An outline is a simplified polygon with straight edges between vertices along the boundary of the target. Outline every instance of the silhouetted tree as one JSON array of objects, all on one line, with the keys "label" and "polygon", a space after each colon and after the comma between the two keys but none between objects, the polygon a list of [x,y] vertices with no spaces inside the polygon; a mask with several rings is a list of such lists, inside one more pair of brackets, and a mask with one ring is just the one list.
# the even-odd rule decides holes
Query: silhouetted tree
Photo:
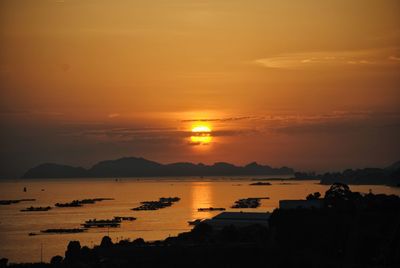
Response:
[{"label": "silhouetted tree", "polygon": [[138,238],[136,239],[131,243],[134,245],[145,245],[145,240],[142,238]]},{"label": "silhouetted tree", "polygon": [[67,261],[71,261],[72,262],[75,260],[79,259],[80,255],[80,252],[81,246],[79,241],[70,241],[67,247],[67,251],[65,253],[65,257]]},{"label": "silhouetted tree", "polygon": [[1,258],[0,261],[0,268],[4,268],[7,267],[8,259],[6,258]]},{"label": "silhouetted tree", "polygon": [[308,200],[316,200],[320,198],[321,196],[322,195],[318,192],[314,192],[316,193],[310,194],[305,198]]},{"label": "silhouetted tree", "polygon": [[108,236],[104,236],[102,239],[100,246],[102,248],[108,248],[112,246],[113,244],[113,243],[110,237]]},{"label": "silhouetted tree", "polygon": [[331,187],[326,191],[325,195],[324,200],[327,207],[343,209],[348,208],[349,202],[352,198],[353,194],[348,185],[341,183],[335,183],[331,185]]},{"label": "silhouetted tree", "polygon": [[330,189],[327,190],[325,194],[325,198],[345,198],[345,199],[349,197],[351,193],[349,186],[343,183],[339,183],[337,182],[333,184],[332,184],[330,188]]},{"label": "silhouetted tree", "polygon": [[61,264],[63,260],[63,257],[59,255],[54,256],[52,257],[50,262],[51,264],[56,266]]}]

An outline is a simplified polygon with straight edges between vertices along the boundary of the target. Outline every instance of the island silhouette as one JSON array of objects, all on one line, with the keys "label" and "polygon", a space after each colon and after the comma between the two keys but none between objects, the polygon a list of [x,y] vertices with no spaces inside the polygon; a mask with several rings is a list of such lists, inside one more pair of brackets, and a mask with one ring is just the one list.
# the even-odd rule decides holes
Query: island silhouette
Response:
[{"label": "island silhouette", "polygon": [[[382,168],[371,167],[359,169],[346,169],[341,172],[329,172],[318,174],[314,172],[306,172],[296,171],[292,168],[286,166],[275,168],[268,165],[261,165],[256,162],[252,162],[244,166],[238,166],[225,162],[217,162],[211,165],[200,163],[196,164],[188,162],[180,162],[167,164],[163,164],[140,157],[125,157],[114,160],[107,160],[99,162],[88,169],[66,165],[53,163],[44,163],[30,169],[21,176],[26,179],[33,178],[109,178],[138,177],[161,177],[206,176],[268,176],[272,175],[279,176],[293,176],[289,179],[304,180],[318,180],[322,184],[331,184],[337,182],[345,183],[351,185],[386,185],[400,187],[400,160],[386,167]],[[270,180],[267,178],[258,180]]]},{"label": "island silhouette", "polygon": [[224,176],[247,175],[289,175],[294,173],[293,168],[285,167],[274,168],[267,165],[261,165],[255,162],[250,163],[244,166],[238,166],[224,162],[218,162],[211,165],[206,165],[201,163],[197,164],[186,162],[180,162],[168,164],[163,164],[140,157],[124,157],[119,159],[102,161],[88,169],[53,163],[44,163],[28,170],[21,178],[70,178],[105,177],[153,177],[176,176]]}]

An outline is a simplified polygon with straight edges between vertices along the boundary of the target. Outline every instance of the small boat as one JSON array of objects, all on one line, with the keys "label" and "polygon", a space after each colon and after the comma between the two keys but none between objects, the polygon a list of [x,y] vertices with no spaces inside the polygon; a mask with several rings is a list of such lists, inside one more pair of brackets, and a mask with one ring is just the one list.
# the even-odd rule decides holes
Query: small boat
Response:
[{"label": "small boat", "polygon": [[39,234],[35,233],[32,232],[27,235],[31,236],[35,236]]},{"label": "small boat", "polygon": [[195,226],[199,224],[202,220],[203,219],[194,219],[196,220],[188,221],[189,226],[190,225],[194,225]]}]

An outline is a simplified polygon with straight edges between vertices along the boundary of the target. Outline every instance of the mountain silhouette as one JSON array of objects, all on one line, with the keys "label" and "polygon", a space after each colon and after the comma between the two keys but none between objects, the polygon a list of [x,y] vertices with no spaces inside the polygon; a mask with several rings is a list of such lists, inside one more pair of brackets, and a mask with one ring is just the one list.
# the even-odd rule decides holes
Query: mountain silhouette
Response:
[{"label": "mountain silhouette", "polygon": [[201,163],[197,164],[186,162],[181,162],[169,164],[163,164],[159,163],[139,157],[125,157],[121,159],[101,161],[89,169],[85,169],[81,167],[75,167],[50,163],[42,164],[28,170],[21,178],[69,178],[92,177],[142,177],[165,176],[223,176],[246,175],[284,175],[293,174],[294,170],[288,167],[274,168],[267,165],[261,165],[254,162],[244,166],[236,166],[232,164],[223,162],[218,162],[211,165],[206,165]]},{"label": "mountain silhouette", "polygon": [[25,178],[67,178],[72,177],[70,178],[79,177],[86,177],[87,175],[87,170],[81,167],[74,167],[66,165],[63,165],[51,163],[45,163],[38,166],[27,171],[22,177]]},{"label": "mountain silhouette", "polygon": [[400,161],[397,161],[385,168],[387,170],[399,170],[400,168]]},{"label": "mountain silhouette", "polygon": [[367,168],[359,169],[355,170],[351,169],[344,170],[343,172],[335,172],[316,175],[320,180],[320,184],[331,184],[337,182],[348,184],[358,185],[387,185],[400,187],[400,161],[398,161],[385,168]]}]

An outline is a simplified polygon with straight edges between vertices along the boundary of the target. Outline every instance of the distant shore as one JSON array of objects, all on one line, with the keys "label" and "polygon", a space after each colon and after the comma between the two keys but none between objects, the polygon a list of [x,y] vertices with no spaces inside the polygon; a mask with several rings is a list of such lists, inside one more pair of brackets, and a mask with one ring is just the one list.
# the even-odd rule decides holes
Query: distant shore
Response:
[{"label": "distant shore", "polygon": [[102,161],[87,169],[79,167],[50,163],[45,163],[30,169],[21,177],[24,179],[51,179],[94,178],[112,178],[116,180],[128,178],[138,178],[142,179],[149,178],[178,178],[197,177],[201,179],[205,178],[218,177],[248,177],[253,176],[253,179],[261,181],[268,180],[272,181],[277,180],[319,180],[321,184],[331,184],[336,182],[340,182],[352,185],[377,185],[400,186],[400,161],[396,162],[389,166],[384,168],[378,168],[348,169],[341,172],[329,172],[321,174],[317,174],[314,172],[300,172],[286,166],[277,168],[274,168],[267,165],[261,165],[255,162],[250,163],[244,166],[238,166],[224,162],[217,162],[212,165],[198,164],[187,162],[182,162],[167,164],[163,164],[142,158],[138,157],[127,157],[119,159]]},{"label": "distant shore", "polygon": [[273,175],[277,176],[293,174],[294,169],[286,167],[273,168],[267,165],[261,165],[255,162],[250,163],[244,166],[238,166],[224,162],[218,162],[211,165],[206,165],[201,163],[197,164],[186,162],[182,162],[167,164],[163,164],[142,158],[134,157],[126,157],[118,159],[102,161],[96,164],[89,169],[84,168],[52,163],[45,163],[30,169],[21,178],[59,178],[110,177],[118,178],[129,177],[166,177],[173,176],[177,177],[184,176],[240,176],[263,175]]}]

